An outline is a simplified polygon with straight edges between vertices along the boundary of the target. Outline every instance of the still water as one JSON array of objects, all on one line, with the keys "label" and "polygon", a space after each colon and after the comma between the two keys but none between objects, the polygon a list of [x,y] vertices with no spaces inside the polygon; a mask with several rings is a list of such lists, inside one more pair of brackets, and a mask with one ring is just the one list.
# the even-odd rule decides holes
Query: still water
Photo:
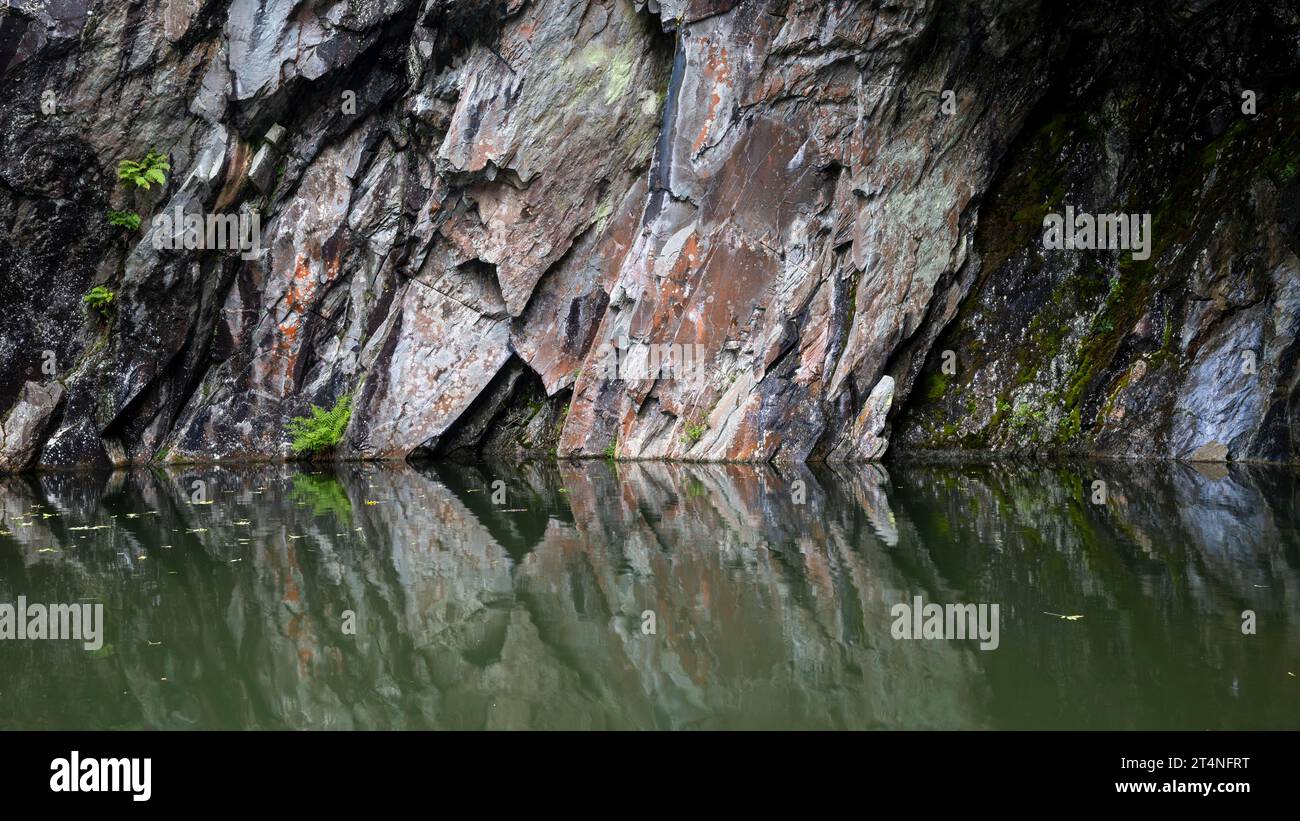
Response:
[{"label": "still water", "polygon": [[[0,602],[102,603],[104,646],[92,653],[76,641],[0,640],[0,728],[1300,728],[1300,536],[1297,532],[1298,473],[1292,470],[1140,463],[904,465],[787,471],[755,467],[587,462],[555,465],[230,467],[0,477]],[[919,596],[934,603],[997,603],[1000,615],[998,648],[981,651],[978,640],[895,640],[891,607]],[[1091,501],[1095,480],[1106,482],[1105,504]],[[1245,610],[1254,611],[1254,635],[1242,634]]]}]

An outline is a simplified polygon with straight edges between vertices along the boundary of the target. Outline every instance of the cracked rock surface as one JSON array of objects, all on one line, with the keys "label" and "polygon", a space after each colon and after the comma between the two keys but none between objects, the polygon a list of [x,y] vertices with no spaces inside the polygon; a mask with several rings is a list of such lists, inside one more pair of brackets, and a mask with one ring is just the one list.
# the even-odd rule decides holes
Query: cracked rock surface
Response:
[{"label": "cracked rock surface", "polygon": [[[291,457],[287,420],[351,395],[354,412],[337,456],[368,459],[451,453],[769,461],[852,461],[926,452],[1094,453],[1198,460],[1297,460],[1297,324],[1300,320],[1300,15],[1280,3],[1140,2],[1121,15],[1105,2],[1059,7],[1031,0],[902,0],[890,3],[783,0],[142,0],[15,0],[0,17],[0,470]],[[1041,219],[1070,205],[1094,213],[1151,213],[1153,252],[1043,250]],[[261,219],[256,248],[155,249],[158,214],[243,214]],[[600,363],[611,346],[635,358],[663,348],[701,352],[692,379],[659,372],[612,379]],[[118,163],[154,149],[168,155],[166,184],[131,191],[117,180]],[[106,312],[89,310],[81,298],[97,284],[115,293]],[[107,211],[136,211],[144,220],[134,232],[108,223]]]}]

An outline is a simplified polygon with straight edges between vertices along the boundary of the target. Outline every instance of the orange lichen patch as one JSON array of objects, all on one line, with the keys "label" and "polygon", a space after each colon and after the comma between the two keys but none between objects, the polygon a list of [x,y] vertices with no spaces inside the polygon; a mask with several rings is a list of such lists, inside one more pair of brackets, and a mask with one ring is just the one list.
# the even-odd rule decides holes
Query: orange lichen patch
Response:
[{"label": "orange lichen patch", "polygon": [[[300,345],[301,317],[310,310],[311,298],[317,290],[317,282],[306,258],[300,257],[296,261],[293,275],[284,296],[285,313],[282,320],[277,323],[277,334],[271,346],[270,354],[274,361],[275,373],[279,377],[282,394],[292,390]],[[337,273],[337,261],[333,267]]]},{"label": "orange lichen patch", "polygon": [[718,49],[710,47],[709,55],[704,64],[702,71],[704,78],[701,85],[711,90],[702,128],[692,146],[692,153],[697,155],[704,146],[712,129],[722,103],[722,89],[732,85],[731,67],[727,62],[728,52],[725,47]]},{"label": "orange lichen patch", "polygon": [[676,279],[693,270],[700,260],[700,243],[698,234],[692,233],[687,239],[677,260],[673,267],[671,275]]},{"label": "orange lichen patch", "polygon": [[306,312],[309,306],[309,297],[315,292],[315,278],[306,258],[297,257],[293,275],[285,295],[285,302],[288,312],[301,315]]}]

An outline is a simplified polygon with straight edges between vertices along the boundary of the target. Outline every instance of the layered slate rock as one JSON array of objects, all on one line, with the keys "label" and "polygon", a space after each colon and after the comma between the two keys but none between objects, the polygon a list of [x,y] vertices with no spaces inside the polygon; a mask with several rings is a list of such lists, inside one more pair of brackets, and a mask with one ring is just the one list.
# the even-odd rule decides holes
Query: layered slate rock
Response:
[{"label": "layered slate rock", "polygon": [[[0,226],[0,409],[26,422],[5,468],[291,457],[287,420],[350,395],[354,414],[338,456],[397,458],[446,450],[709,460],[854,461],[919,450],[1066,451],[1204,459],[1295,459],[1298,173],[1295,13],[1269,4],[1144,3],[1130,16],[1090,3],[1065,16],[1048,3],[729,0],[453,2],[449,0],[153,0],[132,5],[77,0],[0,15]],[[1042,215],[1065,207],[1155,212],[1155,254],[1137,266],[1114,254],[1043,251],[1037,233]],[[153,216],[257,213],[262,231],[258,249],[155,250]],[[691,373],[612,374],[602,366],[613,347],[640,361],[664,349],[698,352]],[[160,149],[172,164],[166,185],[131,192],[116,180],[117,162]],[[84,308],[80,298],[96,284],[116,293],[105,315]],[[107,224],[108,209],[142,214],[138,233]],[[1259,98],[1255,116],[1239,111],[1245,87]],[[958,356],[955,374],[940,370],[943,350]],[[57,401],[30,403],[29,382]]]}]

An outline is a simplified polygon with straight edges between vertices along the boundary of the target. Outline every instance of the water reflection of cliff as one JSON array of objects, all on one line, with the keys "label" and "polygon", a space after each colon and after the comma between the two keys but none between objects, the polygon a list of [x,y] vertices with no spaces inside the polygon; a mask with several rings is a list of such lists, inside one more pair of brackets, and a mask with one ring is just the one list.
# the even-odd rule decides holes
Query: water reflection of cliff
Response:
[{"label": "water reflection of cliff", "polygon": [[[71,642],[0,642],[0,727],[482,727],[531,728],[1135,726],[1299,726],[1292,672],[1297,668],[1295,481],[1289,474],[1238,469],[1214,477],[1180,466],[862,468],[842,472],[590,462],[548,467],[434,465],[417,470],[354,466],[314,473],[283,467],[28,476],[0,480],[0,600],[104,601],[110,631],[104,651],[90,655]],[[894,641],[889,607],[914,595],[933,601],[999,602],[1002,648],[982,654],[971,643]],[[1259,636],[1242,637],[1238,614],[1249,606],[1260,614]],[[1092,478],[1108,481],[1109,504],[1089,503]],[[644,611],[655,614],[655,635],[641,633]],[[356,614],[356,636],[342,632],[348,610]],[[1086,615],[1070,623],[1042,611]]]}]

